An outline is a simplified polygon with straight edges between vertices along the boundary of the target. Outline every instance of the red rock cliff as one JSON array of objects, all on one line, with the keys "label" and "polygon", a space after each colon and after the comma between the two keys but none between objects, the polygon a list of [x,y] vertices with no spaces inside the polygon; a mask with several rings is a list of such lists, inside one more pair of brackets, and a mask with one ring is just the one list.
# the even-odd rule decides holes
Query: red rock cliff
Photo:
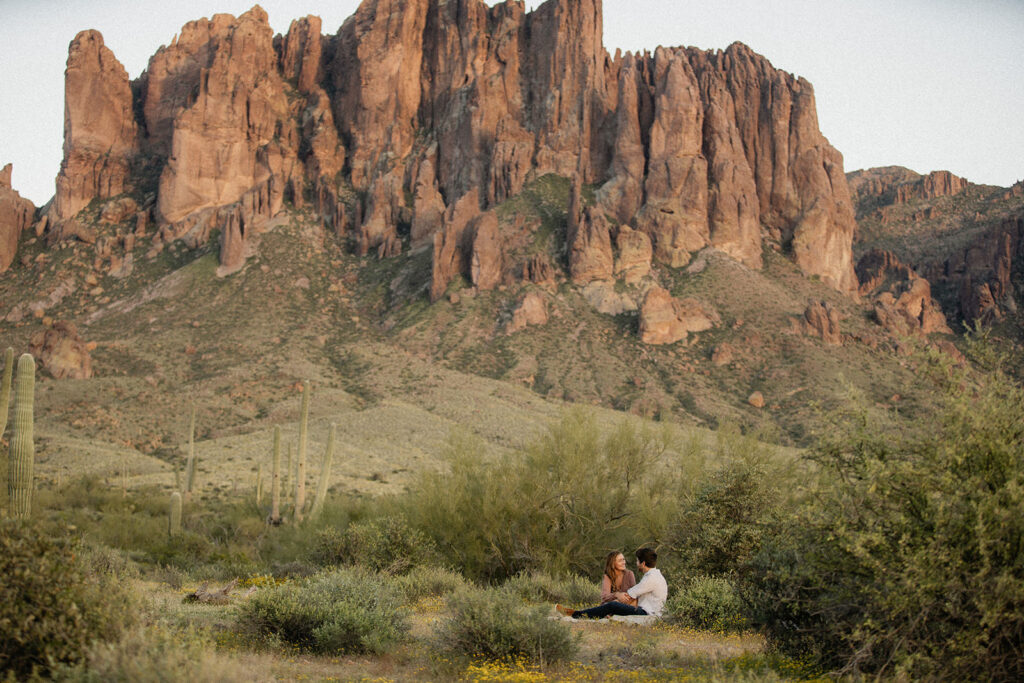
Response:
[{"label": "red rock cliff", "polygon": [[[490,8],[482,0],[366,0],[333,36],[322,37],[315,16],[294,22],[286,37],[273,38],[264,11],[257,6],[237,19],[226,14],[189,23],[169,46],[160,49],[136,84],[134,104],[123,72],[109,67],[98,34],[72,50],[87,53],[100,111],[111,111],[100,142],[117,151],[115,167],[139,148],[161,167],[156,217],[165,224],[195,225],[199,214],[235,204],[260,187],[266,212],[274,213],[284,197],[311,202],[339,232],[349,231],[357,252],[389,256],[401,251],[400,225],[410,230],[409,246],[420,248],[444,230],[446,211],[474,191],[481,212],[518,193],[529,180],[551,172],[597,186],[597,205],[588,211],[588,231],[576,232],[576,265],[592,261],[589,245],[607,246],[603,221],[634,227],[649,238],[655,259],[670,266],[684,265],[695,250],[713,245],[753,268],[760,268],[763,235],[782,243],[802,270],[845,292],[857,291],[850,250],[855,220],[840,156],[819,133],[811,84],[781,71],[740,43],[718,52],[662,47],[653,54],[611,56],[603,49],[602,0],[549,0],[528,14],[521,0],[507,0]],[[112,180],[80,187],[64,211],[70,215],[94,197],[122,191],[124,184]],[[69,108],[77,112],[81,86],[75,82],[69,58]],[[69,149],[93,149],[78,140],[69,126]],[[502,236],[486,230],[488,244],[501,246]],[[138,131],[130,112],[141,111]],[[185,228],[166,231],[180,237]]]}]

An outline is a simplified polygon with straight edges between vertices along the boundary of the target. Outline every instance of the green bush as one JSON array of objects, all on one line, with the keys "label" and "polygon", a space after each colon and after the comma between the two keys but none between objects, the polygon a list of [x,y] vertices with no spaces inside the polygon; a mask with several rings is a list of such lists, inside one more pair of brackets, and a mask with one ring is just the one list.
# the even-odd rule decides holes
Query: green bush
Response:
[{"label": "green bush", "polygon": [[500,581],[525,571],[541,570],[555,574],[584,573],[602,565],[603,559],[610,548],[630,547],[639,538],[655,537],[652,520],[674,496],[658,463],[673,438],[669,432],[658,434],[625,421],[605,437],[591,414],[574,409],[523,451],[499,459],[487,457],[480,442],[455,435],[445,453],[448,467],[442,472],[423,472],[404,502],[406,518],[432,538],[437,546],[451,553],[451,560],[470,580]]},{"label": "green bush", "polygon": [[468,586],[466,579],[460,574],[449,569],[435,566],[418,566],[405,574],[394,578],[394,585],[404,593],[406,604],[411,604],[423,598],[430,597],[442,597]]},{"label": "green bush", "polygon": [[666,606],[666,611],[671,622],[687,627],[723,633],[740,632],[749,626],[745,604],[732,582],[725,577],[699,576],[694,577],[682,586],[676,588],[671,594]]},{"label": "green bush", "polygon": [[944,413],[922,434],[885,434],[862,411],[851,414],[813,450],[822,471],[822,485],[790,527],[765,547],[755,562],[754,596],[773,643],[790,652],[813,651],[824,665],[845,671],[914,678],[1024,680],[1024,659],[1019,655],[1024,636],[1024,403],[1024,389],[1000,372],[984,377],[939,366],[935,378],[947,395]]},{"label": "green bush", "polygon": [[583,577],[573,575],[567,578],[557,578],[543,572],[523,572],[509,579],[502,585],[503,589],[516,595],[523,600],[534,603],[557,603],[592,606],[600,601],[599,585]]},{"label": "green bush", "polygon": [[766,539],[776,535],[779,522],[788,507],[783,487],[794,481],[790,465],[773,461],[764,446],[751,437],[723,427],[718,437],[718,466],[692,481],[689,490],[683,491],[677,511],[665,533],[667,564],[681,575],[742,576]]},{"label": "green bush", "polygon": [[549,663],[566,660],[574,654],[578,644],[570,629],[560,621],[550,619],[551,608],[525,605],[515,594],[505,590],[470,588],[453,594],[448,600],[449,615],[442,624],[438,635],[440,647],[453,655],[475,657],[497,660],[523,660],[539,663]]},{"label": "green bush", "polygon": [[412,527],[403,517],[394,514],[351,523],[345,531],[329,528],[321,529],[317,536],[316,560],[325,565],[356,565],[395,575],[404,574],[418,566],[441,564],[441,557],[432,539],[423,532]]},{"label": "green bush", "polygon": [[347,568],[315,576],[303,581],[290,582],[258,592],[243,605],[239,618],[241,627],[262,636],[269,636],[318,653],[383,653],[406,636],[408,629],[408,615],[402,606],[403,596],[388,577],[360,569]]},{"label": "green bush", "polygon": [[82,556],[86,550],[79,541],[33,524],[3,520],[0,524],[0,631],[0,671],[16,677],[28,677],[34,670],[44,674],[53,664],[80,662],[92,640],[114,638],[123,625],[130,625],[133,620],[132,597],[111,574],[93,574]]},{"label": "green bush", "polygon": [[188,681],[192,683],[244,682],[259,679],[264,672],[254,670],[226,656],[218,654],[211,645],[191,632],[153,628],[128,629],[118,640],[109,643],[99,642],[90,647],[83,661],[74,666],[66,665],[57,668],[53,675],[54,680],[69,683],[135,683],[141,681]]}]

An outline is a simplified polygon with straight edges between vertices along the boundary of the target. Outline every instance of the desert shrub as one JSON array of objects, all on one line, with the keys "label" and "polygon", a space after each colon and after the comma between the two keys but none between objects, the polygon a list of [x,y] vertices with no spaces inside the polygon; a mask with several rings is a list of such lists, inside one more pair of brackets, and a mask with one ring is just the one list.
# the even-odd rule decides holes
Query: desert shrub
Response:
[{"label": "desert shrub", "polygon": [[627,420],[605,438],[591,414],[578,410],[570,411],[524,451],[501,458],[490,458],[481,452],[483,445],[471,439],[454,435],[445,453],[448,468],[441,472],[423,472],[405,502],[406,517],[451,555],[453,563],[470,579],[488,581],[502,580],[524,571],[540,570],[557,574],[582,573],[600,566],[608,549],[630,547],[639,538],[650,538],[650,515],[669,494],[655,466],[672,439],[669,433],[656,434],[649,429],[637,429]]},{"label": "desert shrub", "polygon": [[413,603],[420,599],[428,597],[442,597],[468,586],[466,579],[460,574],[449,569],[436,566],[417,566],[405,574],[394,578],[393,584],[404,594],[407,605]]},{"label": "desert shrub", "polygon": [[93,643],[82,661],[75,665],[62,665],[53,674],[53,680],[69,683],[134,683],[138,681],[188,681],[198,683],[236,682],[241,683],[259,678],[262,672],[255,671],[226,656],[218,654],[211,645],[190,631],[149,628],[128,629],[117,641]]},{"label": "desert shrub", "polygon": [[540,663],[548,663],[566,660],[574,654],[578,643],[567,626],[560,621],[549,619],[551,608],[525,605],[514,593],[500,589],[467,588],[452,595],[448,603],[449,614],[439,630],[439,644],[442,649],[456,656],[480,657],[496,660],[523,660]]},{"label": "desert shrub", "polygon": [[440,564],[442,559],[433,540],[424,532],[411,526],[403,517],[396,515],[385,515],[350,524],[344,531],[333,528],[324,528],[318,532],[315,559],[324,565],[358,565],[373,570],[395,575],[403,574],[418,566]]},{"label": "desert shrub", "polygon": [[746,614],[746,606],[734,584],[728,578],[698,575],[675,589],[671,594],[666,607],[666,612],[673,623],[688,627],[725,633],[741,631],[750,624]]},{"label": "desert shrub", "polygon": [[944,413],[923,434],[882,434],[863,411],[852,411],[815,447],[813,455],[822,468],[822,485],[788,530],[769,543],[755,561],[754,594],[773,643],[787,651],[813,651],[823,664],[840,670],[920,678],[1024,680],[1024,660],[1019,653],[1024,637],[1024,503],[1024,393],[1019,384],[998,372],[984,378],[940,366],[934,376],[946,393]]},{"label": "desert shrub", "polygon": [[509,579],[502,585],[503,589],[516,595],[521,599],[529,602],[556,603],[591,606],[598,603],[600,596],[599,585],[589,579],[575,575],[558,578],[542,572],[523,572]]},{"label": "desert shrub", "polygon": [[241,627],[261,636],[270,636],[317,653],[382,653],[404,638],[409,628],[407,614],[402,607],[403,596],[388,577],[360,569],[346,568],[312,577],[303,581],[293,581],[258,592],[243,605],[239,618]]},{"label": "desert shrub", "polygon": [[45,672],[52,664],[80,662],[91,640],[114,638],[122,626],[132,623],[132,596],[109,574],[92,574],[88,565],[82,559],[83,547],[79,540],[32,524],[4,520],[0,525],[0,630],[0,670],[16,677],[26,677],[34,671]]},{"label": "desert shrub", "polygon": [[707,470],[680,492],[679,505],[665,532],[666,565],[683,575],[742,576],[766,539],[775,535],[780,520],[784,517],[789,502],[782,490],[794,480],[792,466],[772,459],[768,448],[751,436],[745,436],[727,427],[718,434],[716,468]]}]

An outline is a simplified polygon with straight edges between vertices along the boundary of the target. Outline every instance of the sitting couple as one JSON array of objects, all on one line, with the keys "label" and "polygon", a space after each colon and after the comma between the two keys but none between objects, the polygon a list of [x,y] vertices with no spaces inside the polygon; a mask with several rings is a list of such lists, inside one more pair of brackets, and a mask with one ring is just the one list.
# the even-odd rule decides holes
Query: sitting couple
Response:
[{"label": "sitting couple", "polygon": [[557,604],[555,609],[562,614],[574,618],[592,618],[596,619],[614,615],[629,616],[661,616],[667,597],[667,583],[659,570],[655,568],[658,554],[651,548],[642,548],[636,551],[637,566],[642,575],[640,582],[636,583],[634,574],[626,568],[626,562],[622,553],[613,552],[608,555],[602,585],[602,604],[588,609],[576,610]]}]

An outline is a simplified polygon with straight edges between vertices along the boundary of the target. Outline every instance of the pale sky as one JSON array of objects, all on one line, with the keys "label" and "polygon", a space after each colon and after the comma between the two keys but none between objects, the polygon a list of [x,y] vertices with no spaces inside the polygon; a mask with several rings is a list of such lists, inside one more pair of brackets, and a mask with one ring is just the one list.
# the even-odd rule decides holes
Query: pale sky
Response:
[{"label": "pale sky", "polygon": [[[738,39],[768,58],[774,66],[807,78],[815,87],[821,130],[844,155],[846,170],[898,164],[920,172],[945,169],[975,182],[1007,186],[1024,177],[1024,0],[604,0],[605,45],[610,51],[654,49],[658,45],[689,45],[723,49]],[[97,29],[133,79],[145,69],[149,56],[171,40],[185,22],[222,11],[237,15],[254,5],[254,0],[0,0],[0,165],[13,162],[13,187],[38,205],[51,198],[63,150],[63,76],[69,43],[80,29]],[[333,33],[356,8],[358,0],[264,0],[273,30],[285,33],[291,20],[311,13],[322,17],[324,33]],[[535,0],[526,0],[528,9],[540,4]]]}]

